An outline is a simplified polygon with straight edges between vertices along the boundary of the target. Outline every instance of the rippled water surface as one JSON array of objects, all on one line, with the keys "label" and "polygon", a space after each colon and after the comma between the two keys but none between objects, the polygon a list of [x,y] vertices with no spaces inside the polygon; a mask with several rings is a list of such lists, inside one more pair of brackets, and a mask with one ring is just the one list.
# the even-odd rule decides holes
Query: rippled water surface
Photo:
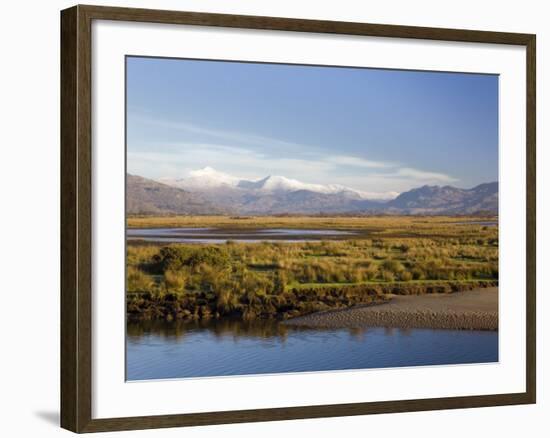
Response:
[{"label": "rippled water surface", "polygon": [[239,375],[311,371],[320,371],[410,366],[479,363],[498,362],[498,332],[415,329],[388,329],[382,328],[331,330],[292,328],[273,321],[246,322],[226,320],[203,323],[129,322],[127,328],[127,380]]}]

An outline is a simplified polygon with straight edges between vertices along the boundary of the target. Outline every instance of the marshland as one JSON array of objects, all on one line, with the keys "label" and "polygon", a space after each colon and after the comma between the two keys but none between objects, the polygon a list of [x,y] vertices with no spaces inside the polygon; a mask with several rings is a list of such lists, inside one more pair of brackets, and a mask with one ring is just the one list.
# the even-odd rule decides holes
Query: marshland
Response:
[{"label": "marshland", "polygon": [[[478,217],[417,217],[410,216],[388,217],[257,217],[178,216],[174,217],[128,217],[127,274],[127,310],[129,319],[193,320],[228,317],[246,319],[266,318],[287,319],[315,312],[361,305],[374,305],[388,302],[394,295],[413,295],[456,292],[498,286],[498,227],[496,218]],[[194,231],[200,231],[201,241],[196,242]],[[280,230],[266,236],[261,230]],[[180,237],[191,235],[188,243]],[[176,243],[170,243],[170,231]]]},{"label": "marshland", "polygon": [[400,366],[489,362],[498,360],[498,220],[494,217],[280,217],[167,216],[163,217],[128,217],[127,254],[128,379],[138,379],[209,376]]}]

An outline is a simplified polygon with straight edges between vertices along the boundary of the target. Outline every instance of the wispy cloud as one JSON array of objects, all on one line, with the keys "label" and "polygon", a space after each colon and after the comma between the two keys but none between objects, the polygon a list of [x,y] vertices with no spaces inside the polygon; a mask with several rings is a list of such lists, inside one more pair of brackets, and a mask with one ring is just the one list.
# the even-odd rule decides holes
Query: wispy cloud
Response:
[{"label": "wispy cloud", "polygon": [[336,165],[348,166],[364,168],[386,168],[394,166],[394,164],[387,162],[367,160],[362,158],[352,156],[340,155],[334,156],[327,156],[326,160]]},{"label": "wispy cloud", "polygon": [[175,137],[200,138],[202,141],[168,141],[151,143],[143,139],[135,140],[140,142],[140,148],[129,146],[128,155],[128,168],[130,172],[153,178],[187,176],[191,170],[208,166],[242,178],[257,179],[270,175],[282,175],[309,183],[334,184],[342,184],[361,191],[375,192],[402,191],[425,184],[445,184],[458,181],[451,176],[440,172],[414,168],[405,164],[376,160],[345,154],[329,154],[310,145],[306,145],[254,134],[214,129],[183,122],[178,122],[153,119],[142,115],[131,117],[131,123],[151,124],[166,130],[176,131],[187,135],[175,135]]},{"label": "wispy cloud", "polygon": [[259,146],[264,145],[273,148],[303,148],[308,146],[300,144],[255,134],[204,127],[183,121],[174,121],[160,120],[143,115],[132,115],[132,120],[137,123],[143,123],[183,132],[190,134],[194,134],[221,140],[225,143],[235,143],[240,145]]},{"label": "wispy cloud", "polygon": [[400,177],[409,178],[416,180],[437,181],[444,183],[447,182],[453,182],[457,181],[457,179],[443,173],[429,172],[411,168],[405,167],[403,168],[399,168],[395,174]]}]

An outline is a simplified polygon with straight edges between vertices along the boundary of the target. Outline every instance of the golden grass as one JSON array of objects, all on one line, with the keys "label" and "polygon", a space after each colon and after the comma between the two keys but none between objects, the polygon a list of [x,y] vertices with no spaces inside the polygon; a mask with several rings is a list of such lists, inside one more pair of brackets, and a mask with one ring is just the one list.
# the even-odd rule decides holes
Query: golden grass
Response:
[{"label": "golden grass", "polygon": [[[312,216],[248,216],[244,217],[224,216],[162,216],[156,217],[146,216],[142,217],[133,216],[127,218],[127,227],[134,228],[191,227],[191,228],[206,227],[233,228],[322,228],[362,229],[376,231],[407,230],[411,231],[426,230],[434,232],[440,229],[447,229],[450,225],[456,228],[455,222],[480,221],[493,221],[498,219],[494,217],[478,217],[470,216],[466,217],[438,216],[382,216],[352,217],[342,216],[334,217]],[[459,226],[466,229],[472,227],[478,229],[484,227],[477,224]]]},{"label": "golden grass", "polygon": [[[288,303],[280,306],[281,296],[296,290],[310,290],[306,300],[314,302],[326,292],[328,285],[331,289],[352,287],[371,288],[375,286],[390,287],[393,293],[423,293],[430,290],[430,283],[437,283],[445,290],[474,286],[494,285],[498,283],[498,227],[474,223],[463,225],[455,222],[493,221],[497,218],[461,217],[253,217],[240,218],[214,216],[176,216],[172,217],[128,217],[128,227],[180,227],[245,228],[290,228],[356,230],[357,234],[337,240],[310,242],[280,242],[205,244],[156,244],[134,241],[127,247],[128,283],[128,294],[150,292],[161,304],[163,295],[177,294],[182,313],[195,300],[209,302],[207,309],[193,311],[197,315],[218,313],[224,315],[240,309],[242,315],[284,308]],[[345,297],[339,303],[349,299]]]}]

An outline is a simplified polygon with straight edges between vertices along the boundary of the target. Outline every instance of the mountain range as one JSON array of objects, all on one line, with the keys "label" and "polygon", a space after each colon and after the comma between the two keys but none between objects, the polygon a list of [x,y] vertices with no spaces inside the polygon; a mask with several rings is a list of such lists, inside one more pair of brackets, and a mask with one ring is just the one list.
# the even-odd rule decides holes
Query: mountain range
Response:
[{"label": "mountain range", "polygon": [[403,193],[393,200],[384,205],[384,212],[388,213],[403,214],[472,214],[477,213],[498,214],[498,182],[483,183],[471,189],[463,189],[450,186],[430,186],[426,185]]},{"label": "mountain range", "polygon": [[288,193],[303,190],[316,193],[325,194],[336,194],[357,199],[371,199],[388,200],[396,197],[400,193],[394,192],[385,192],[381,193],[373,192],[366,192],[357,190],[337,184],[327,184],[329,185],[305,183],[294,179],[287,178],[283,176],[269,176],[256,180],[249,180],[236,177],[216,170],[210,167],[201,168],[190,172],[188,177],[180,178],[160,178],[159,182],[186,190],[191,191],[198,191],[202,192],[210,190],[230,189],[267,194]]},{"label": "mountain range", "polygon": [[270,176],[256,180],[241,179],[207,167],[191,172],[188,177],[177,179],[162,178],[157,181],[127,174],[127,213],[132,214],[247,214],[252,215],[297,214],[448,214],[454,215],[480,213],[498,214],[498,182],[482,184],[470,189],[465,189],[449,186],[423,186],[399,194],[394,192],[376,193],[361,191],[335,184],[326,185],[306,183],[281,176]]}]

